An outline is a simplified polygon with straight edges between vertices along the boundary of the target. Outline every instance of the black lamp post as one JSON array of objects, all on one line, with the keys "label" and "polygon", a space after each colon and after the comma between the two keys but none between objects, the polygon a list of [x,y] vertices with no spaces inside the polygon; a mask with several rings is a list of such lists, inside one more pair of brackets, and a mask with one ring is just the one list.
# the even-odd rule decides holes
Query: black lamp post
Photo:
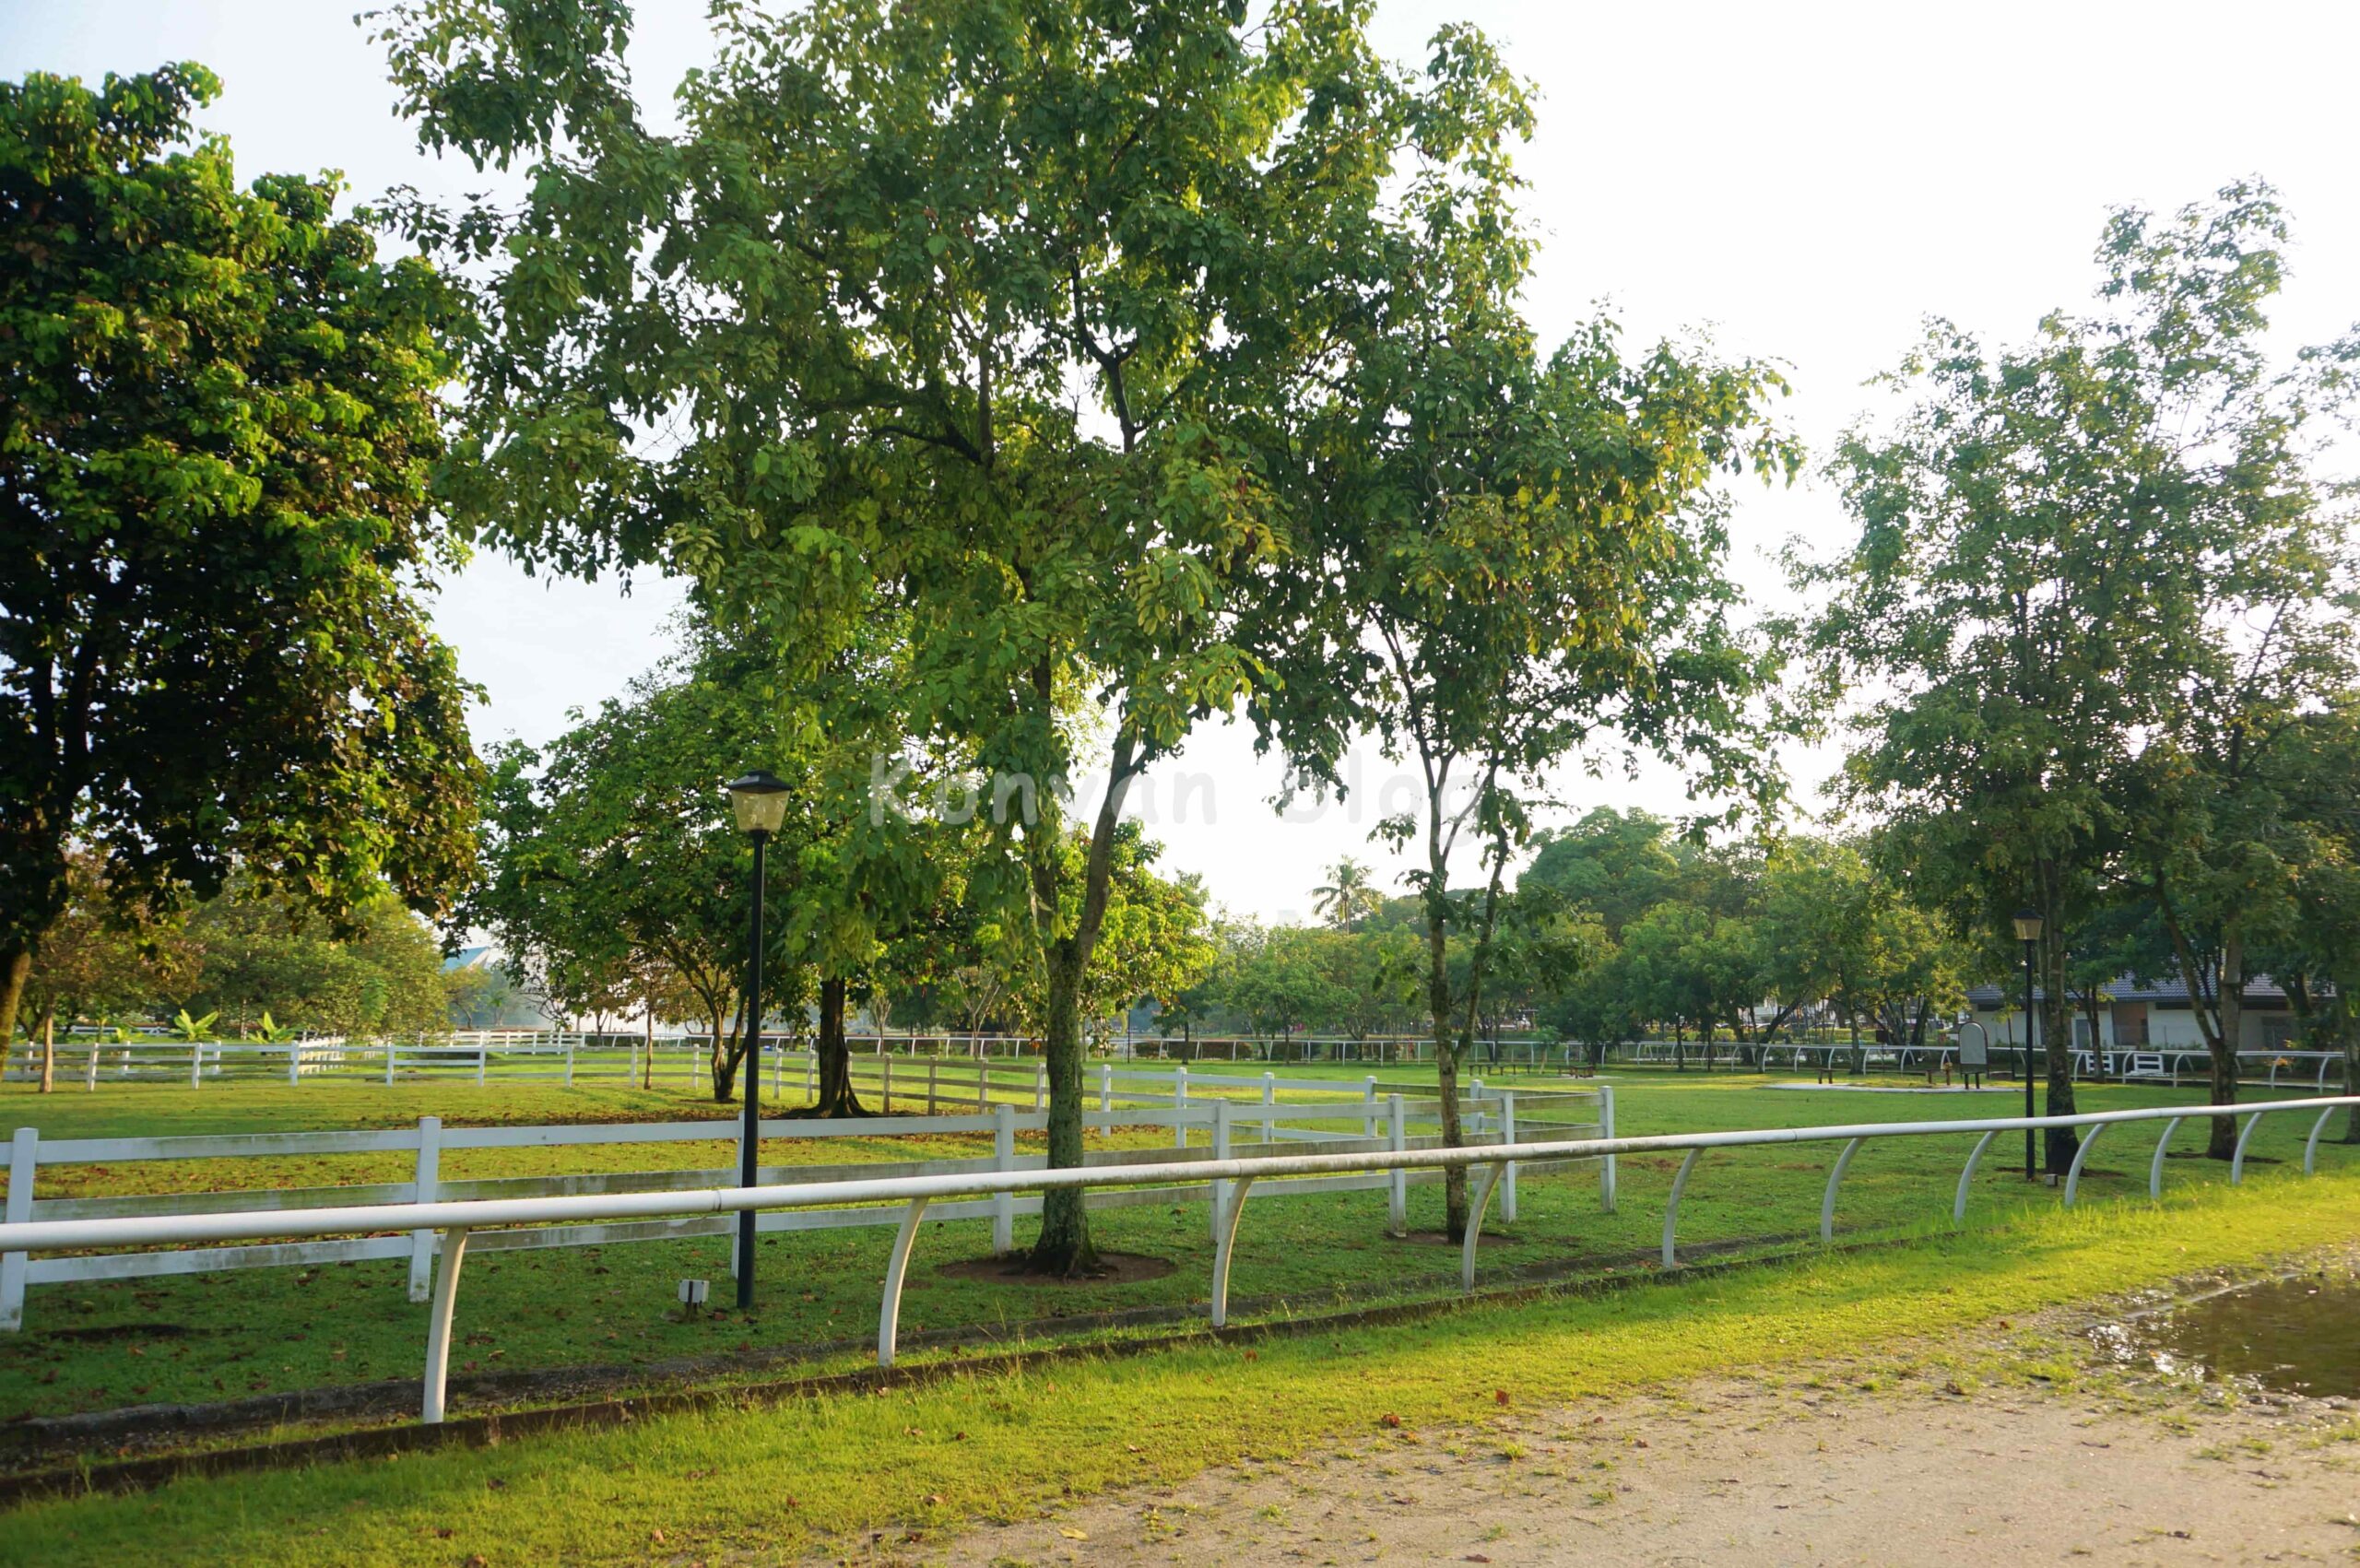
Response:
[{"label": "black lamp post", "polygon": [[[2024,1084],[2025,1117],[2030,1118],[2036,1114],[2033,1079],[2032,1051],[2035,1029],[2035,950],[2045,926],[2039,912],[2023,907],[2013,916],[2014,934],[2024,946]],[[2036,1137],[2033,1128],[2027,1127],[2024,1134],[2024,1174],[2027,1181],[2036,1180]]]},{"label": "black lamp post", "polygon": [[[749,948],[745,1011],[749,1032],[747,1047],[740,1060],[743,1106],[740,1161],[740,1185],[752,1188],[758,1179],[760,1042],[763,1014],[762,984],[765,866],[767,843],[782,824],[787,805],[787,786],[768,771],[753,770],[727,784],[737,827],[749,835],[754,847],[749,919]],[[756,1216],[751,1209],[740,1210],[738,1232],[737,1304],[741,1311],[751,1309],[753,1295]]]}]

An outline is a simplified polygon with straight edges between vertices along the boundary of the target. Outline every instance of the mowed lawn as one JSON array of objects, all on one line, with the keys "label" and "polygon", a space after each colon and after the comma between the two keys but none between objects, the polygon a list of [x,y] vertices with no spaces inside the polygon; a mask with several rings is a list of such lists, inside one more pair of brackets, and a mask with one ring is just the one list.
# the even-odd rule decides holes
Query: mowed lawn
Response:
[{"label": "mowed lawn", "polygon": [[[1516,1409],[1622,1393],[1662,1381],[1870,1354],[1877,1377],[1973,1380],[1988,1363],[1953,1357],[1949,1343],[2043,1308],[2348,1244],[2360,1224],[2360,1176],[2343,1163],[2311,1183],[2273,1169],[2240,1188],[2183,1181],[2163,1205],[2114,1203],[2018,1213],[2000,1224],[1892,1249],[1830,1255],[1725,1274],[1664,1279],[1607,1294],[1474,1307],[1424,1322],[1230,1346],[1199,1342],[1130,1359],[1096,1358],[960,1375],[923,1387],[646,1418],[622,1428],[174,1484],[150,1494],[41,1502],[0,1518],[0,1563],[513,1564],[796,1561],[814,1550],[916,1560],[965,1520],[1052,1515],[1072,1500],[1125,1483],[1174,1481],[1210,1465],[1398,1447],[1401,1466],[1421,1463],[1423,1443],[1484,1443],[1483,1425]],[[1565,1481],[1564,1507],[1601,1516],[1614,1502],[1587,1477]],[[2071,1365],[2010,1360],[2003,1374],[2071,1377]],[[1522,1462],[1505,1434],[1493,1446],[1502,1466]]]},{"label": "mowed lawn", "polygon": [[[33,1288],[24,1333],[0,1337],[0,1420],[418,1377],[427,1309],[406,1299],[407,1264],[372,1263]],[[727,1244],[720,1239],[479,1254],[466,1265],[453,1366],[454,1403],[467,1409],[471,1378],[532,1369],[633,1366],[873,1338],[891,1227],[766,1236],[761,1244],[761,1299],[751,1315],[727,1310]],[[729,1110],[683,1090],[499,1084],[124,1086],[0,1099],[0,1127],[31,1124],[47,1138],[386,1127],[431,1113],[454,1125],[726,1117]],[[931,1223],[922,1234],[903,1308],[903,1335],[966,1335],[1141,1306],[1193,1311],[1207,1298],[1212,1257],[1207,1206],[1200,1200],[1107,1210],[1095,1219],[1102,1247],[1170,1259],[1174,1271],[1158,1280],[1052,1286],[948,1277],[939,1267],[988,1254],[986,1221]],[[1233,1282],[1235,1315],[1246,1320],[1326,1311],[1343,1302],[1456,1293],[1458,1253],[1428,1236],[1387,1237],[1383,1192],[1255,1197],[1244,1218]],[[1595,1166],[1525,1173],[1515,1223],[1491,1213],[1480,1268],[1495,1282],[1520,1267],[1603,1271],[1649,1267],[1677,1156],[1623,1158],[1618,1213],[1601,1213]],[[1873,1094],[1775,1088],[1754,1076],[1625,1072],[1613,1077],[1623,1134],[2009,1114],[2011,1095]],[[1834,1143],[1706,1155],[1682,1204],[1682,1246],[1786,1247],[1814,1232]],[[1876,1142],[1853,1161],[1837,1220],[1854,1233],[1943,1229],[1969,1136]],[[45,1195],[290,1186],[407,1179],[407,1155],[195,1161],[45,1172]],[[659,1168],[727,1168],[734,1161],[726,1121],[708,1143],[603,1149],[446,1151],[445,1178]],[[949,1137],[771,1141],[766,1161],[832,1163],[986,1153],[987,1139]],[[1974,1228],[2058,1208],[2058,1194],[2011,1173],[2022,1143],[2003,1138],[1984,1159],[1969,1212]],[[2097,1149],[2083,1193],[2094,1208],[2143,1197],[2154,1128],[2116,1128]],[[2254,1140],[2248,1183],[2283,1194],[2310,1118],[2272,1117]],[[2198,1090],[2084,1088],[2084,1109],[2198,1102]],[[2179,1195],[2224,1188],[2225,1167],[2193,1157],[2167,1162],[2166,1187]],[[1283,1071],[1292,1094],[1356,1092],[1368,1068]],[[689,1276],[711,1279],[716,1311],[682,1322],[675,1287]],[[1436,1185],[1410,1189],[1412,1232],[1439,1231],[1443,1193]],[[2360,1171],[2360,1150],[2322,1144],[2323,1174]],[[1381,1071],[1385,1088],[1432,1089],[1431,1068]],[[1124,1132],[1115,1145],[1168,1145],[1166,1129]],[[2201,1149],[2201,1126],[2183,1126],[2175,1149]],[[1502,1081],[1523,1091],[1564,1085],[1521,1078]],[[842,1350],[813,1364],[844,1365],[856,1355]]]}]

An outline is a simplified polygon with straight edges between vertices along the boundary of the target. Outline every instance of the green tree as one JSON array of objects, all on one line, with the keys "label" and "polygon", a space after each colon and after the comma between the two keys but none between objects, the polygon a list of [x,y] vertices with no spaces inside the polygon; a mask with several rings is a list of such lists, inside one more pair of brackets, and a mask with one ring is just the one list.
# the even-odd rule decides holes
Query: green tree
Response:
[{"label": "green tree", "polygon": [[333,924],[307,901],[267,883],[234,877],[222,894],[192,911],[185,925],[186,939],[198,954],[195,975],[176,996],[183,1015],[214,1016],[221,1034],[244,1038],[254,1032],[266,1013],[277,1025],[356,1038],[442,1032],[449,1022],[439,947],[431,930],[396,897],[385,891],[355,906],[348,920]]},{"label": "green tree", "polygon": [[[1286,537],[1259,442],[1330,360],[1339,320],[1356,308],[1400,153],[1480,159],[1459,131],[1463,99],[1485,88],[1446,41],[1426,83],[1385,66],[1364,41],[1365,7],[1285,0],[1257,16],[1162,0],[818,4],[775,19],[735,6],[715,10],[719,57],[679,87],[678,135],[641,124],[623,60],[631,18],[619,0],[555,8],[416,0],[384,20],[396,81],[428,146],[530,171],[522,204],[409,213],[421,243],[489,265],[468,418],[448,492],[459,514],[564,569],[660,558],[698,577],[716,600],[782,616],[794,658],[821,660],[880,608],[906,616],[914,718],[1031,805],[992,812],[997,857],[978,864],[976,895],[1033,925],[1045,971],[1051,1164],[1081,1161],[1082,993],[1103,925],[1125,791],[1202,715],[1231,705],[1257,673],[1231,635],[1242,595]],[[1069,1274],[1094,1258],[1079,1192],[1048,1194],[1034,1266]],[[1107,715],[1103,752],[1077,753],[1061,709],[1078,695]],[[1102,785],[1085,814],[1063,792],[1088,763]]]},{"label": "green tree", "polygon": [[[1383,837],[1422,850],[1410,878],[1424,904],[1428,1006],[1437,1044],[1444,1142],[1458,1142],[1457,1067],[1481,1017],[1509,863],[1526,848],[1552,769],[1576,753],[1595,763],[1637,746],[1699,764],[1711,788],[1766,780],[1737,737],[1765,669],[1729,626],[1722,474],[1791,464],[1794,451],[1766,422],[1765,400],[1781,383],[1768,370],[1666,346],[1626,360],[1611,322],[1599,320],[1544,360],[1515,308],[1529,254],[1510,206],[1515,183],[1503,148],[1529,124],[1519,92],[1494,58],[1469,46],[1471,73],[1492,88],[1481,134],[1489,150],[1464,174],[1446,169],[1421,174],[1407,196],[1421,238],[1394,253],[1381,310],[1355,339],[1345,389],[1308,418],[1300,443],[1317,530],[1279,571],[1296,574],[1292,592],[1272,596],[1269,660],[1282,678],[1264,722],[1307,784],[1331,787],[1343,737],[1372,730],[1388,757],[1414,763],[1421,806],[1382,825]],[[1464,1228],[1468,1183],[1456,1167],[1446,1184],[1451,1234]],[[1454,893],[1454,857],[1471,843],[1485,882]],[[1468,942],[1463,984],[1453,983],[1449,938],[1457,930]]]},{"label": "green tree", "polygon": [[218,89],[203,67],[185,64],[89,88],[41,73],[0,90],[0,1039],[8,1036],[41,937],[69,902],[69,843],[102,857],[107,888],[135,907],[187,890],[208,897],[236,866],[346,914],[385,883],[419,909],[437,907],[464,878],[477,775],[453,654],[431,633],[417,593],[454,555],[424,501],[427,470],[443,451],[436,392],[452,370],[444,342],[461,319],[452,293],[423,261],[379,264],[367,223],[334,215],[335,179],[269,176],[241,191],[225,142],[192,136],[188,115]]},{"label": "green tree", "polygon": [[1330,871],[1330,881],[1314,890],[1313,906],[1332,926],[1349,926],[1380,909],[1384,899],[1371,879],[1369,867],[1351,856],[1343,856]]},{"label": "green tree", "polygon": [[[105,887],[103,864],[88,853],[72,853],[69,859],[67,906],[41,936],[39,958],[24,988],[22,1015],[28,1040],[41,1044],[41,1089],[47,1093],[53,1084],[55,1027],[70,1027],[80,1019],[156,1010],[166,998],[184,995],[199,957],[179,912],[136,905],[112,896]],[[5,1074],[12,1040],[0,1039],[0,1074]]]},{"label": "green tree", "polygon": [[[2064,943],[2102,901],[2126,843],[2147,843],[2146,869],[2177,885],[2189,873],[2157,857],[2158,827],[2204,807],[2184,797],[2130,818],[2134,801],[2167,801],[2169,759],[2220,758],[2241,725],[2233,648],[2280,660],[2269,628],[2235,630],[2247,607],[2293,602],[2337,575],[2342,552],[2307,469],[2320,417],[2340,402],[2356,347],[2345,341],[2272,375],[2262,351],[2263,306],[2282,283],[2283,219],[2266,187],[2240,184],[2165,221],[2126,208],[2109,220],[2098,249],[2104,307],[2089,315],[2051,312],[2027,345],[1992,353],[1958,328],[1939,321],[1893,381],[1913,399],[1893,428],[1850,434],[1834,463],[1859,536],[1835,560],[1798,565],[1799,584],[1831,595],[1809,636],[1826,694],[1864,688],[1886,692],[1859,713],[1846,798],[1904,834],[1924,881],[1962,923],[1994,931],[2020,903],[2039,913],[2049,1114],[2074,1109]],[[2047,1134],[2047,1163],[2061,1171],[2078,1140],[2064,1128]],[[2215,1051],[2215,1093],[2235,1097],[2225,1043]],[[2224,1157],[2235,1134],[2217,1123],[2212,1149]],[[2207,869],[2234,876],[2225,844]]]},{"label": "green tree", "polygon": [[1671,824],[1645,811],[1597,808],[1569,829],[1542,831],[1535,836],[1536,855],[1519,877],[1518,890],[1546,888],[1564,902],[1587,908],[1597,914],[1610,936],[1618,937],[1628,925],[1673,893],[1682,873],[1681,862],[1670,843]]},{"label": "green tree", "polygon": [[[713,1092],[717,1101],[731,1098],[745,1041],[737,1020],[742,988],[751,858],[720,785],[747,764],[741,749],[773,732],[767,705],[690,654],[643,678],[544,749],[512,743],[496,750],[482,818],[479,877],[451,919],[454,928],[490,934],[512,975],[554,998],[561,1013],[571,1013],[624,978],[633,964],[660,963],[689,994],[711,1032]],[[783,922],[774,926],[770,963],[785,991],[797,980]],[[773,865],[793,876],[795,841],[784,834]]]}]

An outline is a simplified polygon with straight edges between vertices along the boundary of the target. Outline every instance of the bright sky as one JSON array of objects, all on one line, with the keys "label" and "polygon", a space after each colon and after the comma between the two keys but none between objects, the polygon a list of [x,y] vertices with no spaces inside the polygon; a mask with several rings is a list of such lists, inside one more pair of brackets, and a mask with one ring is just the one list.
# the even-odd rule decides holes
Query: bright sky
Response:
[{"label": "bright sky", "polygon": [[[2109,204],[2175,207],[2248,174],[2276,183],[2297,221],[2294,282],[2277,315],[2284,346],[2328,338],[2359,316],[2360,239],[2360,183],[2352,177],[2347,71],[2360,53],[2360,9],[2316,4],[2067,4],[1582,6],[1477,0],[1379,0],[1380,43],[1406,60],[1442,22],[1467,19],[1488,30],[1540,89],[1540,134],[1521,159],[1544,244],[1529,305],[1545,336],[1560,336],[1610,298],[1636,341],[1701,324],[1727,349],[1784,360],[1796,386],[1789,416],[1816,450],[1875,401],[1862,381],[1894,362],[1933,312],[1996,338],[2022,337],[2045,310],[2087,301],[2092,248]],[[454,194],[478,183],[465,165],[423,160],[350,7],[323,0],[14,0],[0,12],[0,76],[43,68],[90,77],[196,58],[223,77],[227,90],[206,122],[232,139],[243,172],[340,168],[363,199],[402,183]],[[552,583],[486,556],[442,592],[437,622],[490,700],[476,716],[478,737],[546,739],[657,658],[678,587],[666,582]],[[1214,726],[1154,781],[1167,867],[1201,872],[1220,901],[1268,919],[1304,918],[1324,867],[1351,853],[1398,874],[1399,862],[1365,839],[1389,765],[1368,754],[1359,800],[1310,821],[1280,821],[1266,803],[1277,782],[1240,726]],[[1823,543],[1841,536],[1842,515],[1823,485],[1740,500],[1737,572],[1762,603],[1780,591],[1764,554],[1793,534]],[[643,92],[659,104],[703,44],[700,6],[646,4],[633,62]],[[1682,809],[1678,777],[1651,773],[1635,782],[1564,779],[1568,812],[1602,803]],[[1788,765],[1806,791],[1830,770],[1826,753],[1796,753]],[[1172,819],[1185,779],[1187,820]]]}]

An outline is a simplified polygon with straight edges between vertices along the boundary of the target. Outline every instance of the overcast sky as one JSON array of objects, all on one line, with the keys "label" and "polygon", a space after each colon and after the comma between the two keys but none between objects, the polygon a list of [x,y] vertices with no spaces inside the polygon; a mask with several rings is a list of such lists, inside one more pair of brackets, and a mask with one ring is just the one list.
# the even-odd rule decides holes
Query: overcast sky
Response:
[{"label": "overcast sky", "polygon": [[[1877,399],[1862,382],[1894,361],[1935,312],[1993,338],[2022,337],[2046,309],[2084,304],[2094,276],[2088,257],[2109,205],[2173,207],[2256,173],[2277,184],[2296,222],[2294,282],[2277,314],[2283,345],[2330,337],[2360,313],[2360,186],[2354,171],[2348,73],[2360,50],[2360,9],[2321,4],[1617,6],[1390,0],[1378,10],[1381,46],[1410,60],[1441,22],[1469,19],[1492,33],[1539,88],[1540,132],[1521,159],[1543,245],[1528,306],[1544,336],[1560,336],[1610,299],[1634,340],[1705,326],[1725,349],[1785,360],[1794,383],[1789,417],[1817,450]],[[0,75],[44,69],[96,78],[187,58],[211,65],[227,88],[205,123],[232,138],[242,173],[338,168],[363,199],[399,183],[454,193],[479,183],[465,166],[429,163],[394,113],[380,59],[344,5],[309,0],[10,0],[0,11]],[[487,555],[444,589],[436,620],[490,700],[476,714],[478,737],[545,739],[658,657],[678,587],[665,581],[553,583]],[[1323,867],[1351,853],[1395,875],[1400,863],[1365,838],[1389,764],[1366,755],[1360,801],[1307,821],[1280,821],[1266,804],[1277,780],[1235,725],[1199,735],[1152,790],[1169,867],[1201,872],[1220,901],[1268,919],[1304,918]],[[1823,486],[1741,495],[1736,569],[1759,601],[1779,592],[1765,554],[1791,535],[1823,543],[1841,537],[1842,516]],[[644,5],[633,66],[643,93],[658,105],[703,48],[700,6]],[[1651,773],[1635,782],[1564,779],[1568,811],[1600,803],[1682,809],[1678,776]],[[1831,767],[1825,753],[1788,759],[1806,793]],[[1185,778],[1188,819],[1171,819]]]}]

